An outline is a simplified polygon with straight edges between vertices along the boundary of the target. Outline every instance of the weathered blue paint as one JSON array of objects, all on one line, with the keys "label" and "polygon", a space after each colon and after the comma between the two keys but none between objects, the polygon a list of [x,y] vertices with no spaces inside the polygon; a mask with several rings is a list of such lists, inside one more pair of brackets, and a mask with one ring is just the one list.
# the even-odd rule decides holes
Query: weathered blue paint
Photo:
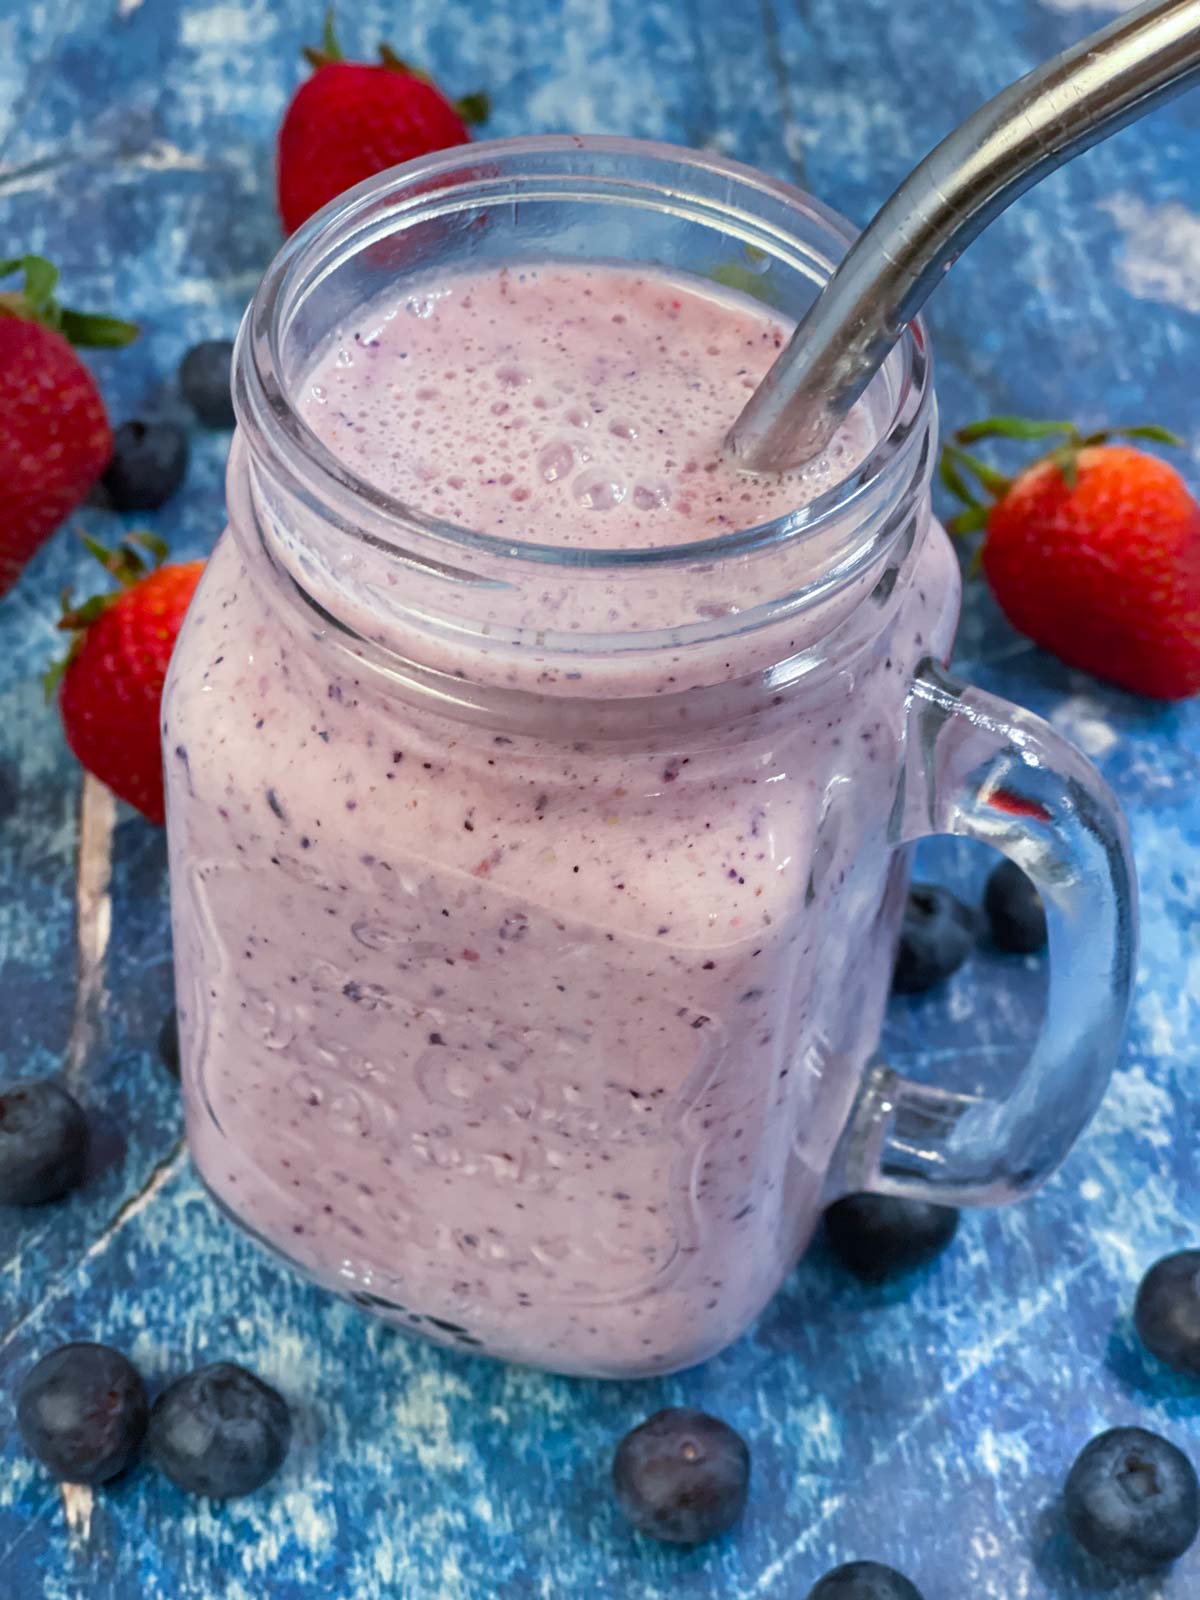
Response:
[{"label": "weathered blue paint", "polygon": [[[1144,947],[1135,1016],[1117,1082],[1085,1143],[1047,1192],[1024,1209],[970,1219],[950,1256],[904,1287],[869,1291],[840,1277],[818,1248],[745,1340],[703,1369],[662,1383],[603,1385],[544,1378],[411,1344],[301,1284],[220,1221],[181,1156],[175,1089],[153,1057],[153,1037],[170,995],[162,837],[128,814],[117,827],[105,1007],[79,1082],[104,1124],[93,1181],[61,1209],[0,1219],[0,1589],[3,1600],[248,1600],[252,1596],[490,1600],[494,1597],[800,1597],[835,1560],[870,1555],[904,1567],[932,1600],[1070,1600],[1089,1591],[1068,1557],[1052,1507],[1076,1448],[1102,1424],[1141,1420],[1195,1447],[1200,1389],[1164,1376],[1136,1352],[1127,1315],[1138,1274],[1158,1253],[1200,1235],[1200,922],[1192,861],[1200,836],[1200,706],[1158,710],[1068,672],[1015,638],[978,594],[964,618],[959,660],[976,681],[1037,708],[1096,757],[1130,812],[1144,900]],[[457,89],[492,88],[495,133],[574,128],[703,142],[806,185],[862,221],[915,158],[988,92],[1104,16],[1076,0],[953,0],[938,7],[838,0],[542,0],[416,0],[345,8],[346,43],[361,48],[386,35]],[[77,301],[119,307],[144,323],[140,345],[95,362],[116,414],[151,404],[184,348],[200,335],[230,332],[277,240],[271,200],[271,135],[320,7],[298,0],[199,5],[184,0],[0,0],[0,233],[6,249],[52,253]],[[943,414],[953,422],[993,409],[1170,422],[1191,441],[1193,477],[1200,431],[1200,98],[1193,96],[1123,134],[1029,196],[969,252],[933,304]],[[204,1357],[234,1356],[277,1380],[301,1409],[300,1440],[276,1488],[228,1508],[187,1501],[149,1471],[69,1503],[19,1449],[8,1408],[13,1384],[42,1348],[67,1337],[102,1337],[128,1348],[155,1382]],[[87,582],[87,560],[60,535],[0,607],[0,1066],[5,1077],[56,1070],[65,1056],[73,1012],[75,848],[79,779],[39,694],[59,588]],[[745,1527],[714,1549],[661,1551],[624,1533],[605,1488],[613,1440],[652,1407],[674,1399],[710,1406],[752,1440],[756,1481]],[[903,1069],[986,1085],[1010,1071],[1032,1027],[1040,981],[1036,963],[981,958],[940,996],[895,1006],[885,1047]],[[155,521],[180,555],[203,552],[220,525],[224,437],[196,434],[187,488]],[[1200,1583],[1200,1552],[1165,1580],[1113,1591],[1132,1600],[1185,1600]],[[931,851],[953,881],[977,886],[986,864],[964,845]],[[118,519],[89,510],[79,523],[113,535]]]}]

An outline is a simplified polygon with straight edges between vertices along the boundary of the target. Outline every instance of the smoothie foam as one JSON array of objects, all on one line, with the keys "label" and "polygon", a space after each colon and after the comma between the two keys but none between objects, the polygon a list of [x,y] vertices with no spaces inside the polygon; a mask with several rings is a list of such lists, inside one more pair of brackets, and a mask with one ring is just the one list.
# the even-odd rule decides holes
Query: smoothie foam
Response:
[{"label": "smoothie foam", "polygon": [[758,477],[740,472],[721,449],[724,433],[787,339],[788,326],[750,298],[629,268],[553,265],[466,276],[408,294],[346,332],[313,372],[301,399],[304,418],[335,454],[366,480],[431,515],[503,538],[573,548],[663,546],[717,537],[782,516],[836,484],[866,453],[875,438],[862,406],[823,455],[794,476]]}]

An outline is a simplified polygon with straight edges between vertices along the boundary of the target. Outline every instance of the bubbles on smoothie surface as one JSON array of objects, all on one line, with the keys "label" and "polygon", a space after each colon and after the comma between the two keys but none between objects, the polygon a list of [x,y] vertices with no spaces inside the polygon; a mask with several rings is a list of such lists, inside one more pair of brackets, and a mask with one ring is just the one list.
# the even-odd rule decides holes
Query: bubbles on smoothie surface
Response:
[{"label": "bubbles on smoothie surface", "polygon": [[582,506],[594,511],[610,511],[623,502],[627,493],[626,485],[620,477],[610,470],[600,468],[579,475],[574,482],[573,492],[576,499]]},{"label": "bubbles on smoothie surface", "polygon": [[742,472],[721,448],[727,429],[785,341],[790,327],[764,306],[698,279],[665,276],[635,267],[555,264],[461,275],[407,289],[395,305],[365,307],[358,328],[345,328],[310,373],[302,406],[319,437],[356,473],[427,513],[499,536],[565,546],[624,548],[685,543],[768,522],[813,499],[853,469],[875,442],[867,409],[857,407],[824,456],[795,475],[760,477]]},{"label": "bubbles on smoothie surface", "polygon": [[537,459],[538,470],[545,482],[552,483],[567,477],[574,471],[576,464],[576,454],[571,444],[561,439],[547,444],[539,453]]},{"label": "bubbles on smoothie surface", "polygon": [[665,481],[656,480],[651,482],[639,481],[635,486],[633,492],[634,503],[641,511],[654,511],[666,507],[671,501],[671,487]]}]

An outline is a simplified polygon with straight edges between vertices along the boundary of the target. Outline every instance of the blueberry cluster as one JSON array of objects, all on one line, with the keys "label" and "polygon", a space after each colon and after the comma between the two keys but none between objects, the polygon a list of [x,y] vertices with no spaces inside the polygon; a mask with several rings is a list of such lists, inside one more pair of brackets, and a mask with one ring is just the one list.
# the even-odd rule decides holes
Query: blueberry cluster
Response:
[{"label": "blueberry cluster", "polygon": [[906,904],[893,976],[893,991],[908,995],[925,992],[950,977],[967,960],[985,925],[992,944],[1004,952],[1027,955],[1040,951],[1047,943],[1047,925],[1044,907],[1033,883],[1013,861],[1000,862],[987,880],[983,902],[983,914],[964,904],[943,886],[921,883],[912,885]]},{"label": "blueberry cluster", "polygon": [[[1168,1565],[1190,1548],[1200,1531],[1200,1483],[1189,1458],[1172,1442],[1138,1427],[1120,1427],[1101,1433],[1083,1449],[1066,1479],[1062,1503],[1066,1524],[1080,1548],[1116,1574],[1146,1574]],[[726,1422],[690,1408],[674,1408],[656,1413],[621,1439],[611,1467],[617,1504],[635,1530],[667,1542],[696,1544],[724,1534],[741,1516],[748,1498],[750,1454],[745,1441]],[[927,1202],[858,1193],[839,1200],[825,1212],[825,1240],[842,1264],[859,1278],[874,1285],[927,1264],[953,1241],[958,1227],[957,1211]],[[1135,1324],[1146,1350],[1181,1373],[1200,1377],[1200,1250],[1188,1250],[1159,1261],[1145,1276],[1136,1300]],[[923,1600],[913,1582],[892,1568],[872,1561],[855,1561],[828,1572],[811,1591],[807,1600]]]},{"label": "blueberry cluster", "polygon": [[[123,1353],[97,1342],[63,1344],[45,1354],[24,1377],[17,1392],[17,1422],[28,1450],[61,1481],[96,1485],[120,1475],[144,1448],[160,1470],[182,1490],[221,1498],[250,1493],[272,1479],[286,1456],[291,1434],[290,1408],[278,1392],[243,1367],[225,1361],[207,1364],[170,1383],[150,1407],[142,1376]],[[0,1205],[32,1207],[63,1199],[85,1181],[89,1148],[88,1121],[81,1104],[59,1083],[46,1079],[0,1087]],[[173,1011],[160,1030],[159,1050],[168,1069],[178,1075],[178,1039]]]},{"label": "blueberry cluster", "polygon": [[149,1407],[144,1380],[124,1354],[103,1344],[82,1342],[59,1346],[41,1358],[23,1380],[17,1395],[17,1422],[27,1449],[60,1481],[94,1485],[110,1481],[131,1465],[143,1447],[162,1472],[183,1491],[218,1498],[241,1496],[260,1488],[274,1476],[286,1456],[291,1436],[291,1414],[279,1392],[242,1367],[225,1361],[205,1365],[172,1382]]},{"label": "blueberry cluster", "polygon": [[[112,454],[101,480],[104,498],[117,511],[155,510],[175,493],[184,479],[189,453],[187,430],[179,421],[163,416],[130,419],[114,429]],[[210,339],[193,346],[184,357],[177,376],[183,399],[202,423],[210,428],[231,428],[235,421],[231,393],[232,340]]]}]

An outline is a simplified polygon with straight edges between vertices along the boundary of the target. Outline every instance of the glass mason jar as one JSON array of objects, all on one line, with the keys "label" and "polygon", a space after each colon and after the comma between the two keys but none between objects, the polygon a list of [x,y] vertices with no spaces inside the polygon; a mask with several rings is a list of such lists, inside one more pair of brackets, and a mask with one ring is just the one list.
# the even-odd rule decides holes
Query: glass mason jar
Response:
[{"label": "glass mason jar", "polygon": [[[669,548],[569,550],[437,522],[354,477],[309,430],[295,404],[315,359],[367,304],[439,273],[549,259],[630,262],[751,285],[789,318],[801,315],[848,243],[848,226],[799,191],[711,155],[622,140],[556,136],[464,146],[395,170],[343,196],[291,239],[265,277],[238,340],[228,529],[213,554],[175,652],[163,706],[175,947],[189,1141],[203,1181],[232,1216],[320,1282],[431,1338],[566,1372],[636,1376],[699,1362],[742,1333],[804,1249],[823,1203],[852,1188],[975,1204],[1019,1198],[1059,1163],[1100,1098],[1121,1036],[1134,952],[1134,902],[1124,831],[1112,799],[1086,761],[1037,719],[945,675],[960,600],[958,566],[928,502],[936,430],[925,332],[914,323],[875,384],[878,443],[843,483],[773,524]],[[873,1063],[914,838],[934,831],[974,835],[1012,856],[1036,881],[1048,909],[1051,967],[1047,1020],[1031,1062],[1001,1101],[904,1082]]]}]

